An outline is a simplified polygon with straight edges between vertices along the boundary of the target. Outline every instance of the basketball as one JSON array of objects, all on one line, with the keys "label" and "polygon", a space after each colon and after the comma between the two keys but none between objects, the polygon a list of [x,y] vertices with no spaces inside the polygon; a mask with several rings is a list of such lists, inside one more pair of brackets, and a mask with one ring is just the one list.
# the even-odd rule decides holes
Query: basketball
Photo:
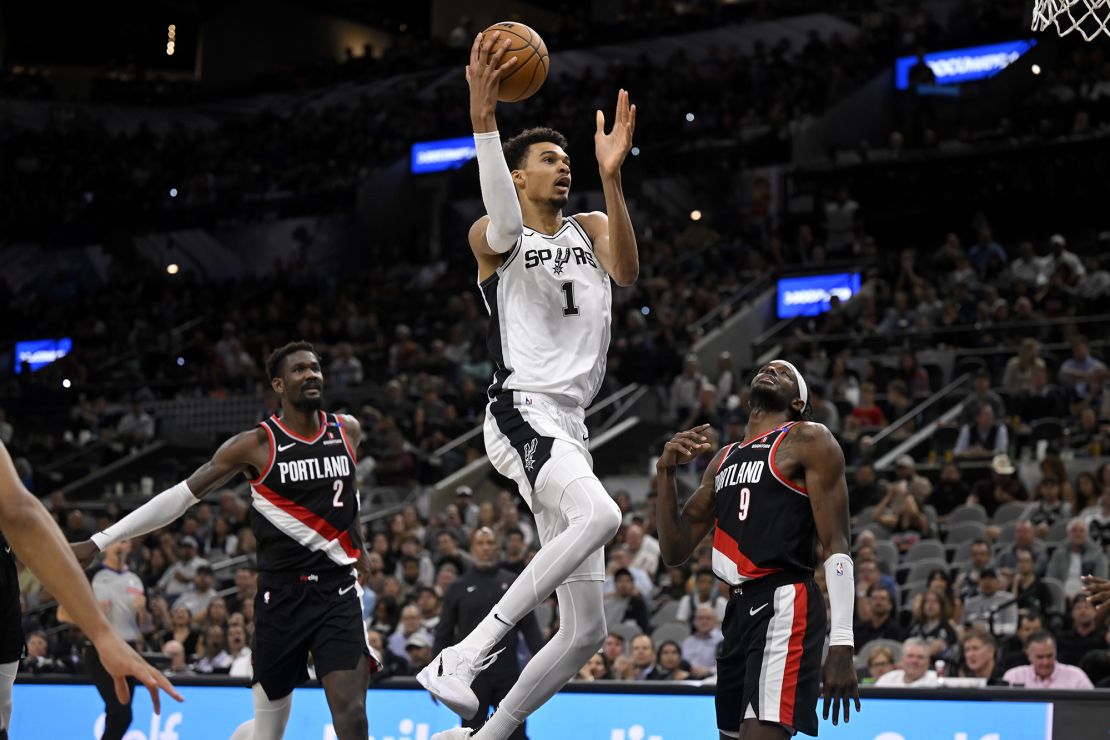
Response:
[{"label": "basketball", "polygon": [[511,46],[505,52],[500,62],[505,65],[512,56],[518,58],[514,68],[501,82],[498,97],[500,102],[517,102],[528,98],[536,93],[546,80],[549,64],[549,57],[546,45],[537,32],[524,24],[508,21],[494,24],[485,30],[483,35],[501,31],[500,43],[507,37],[512,41]]}]

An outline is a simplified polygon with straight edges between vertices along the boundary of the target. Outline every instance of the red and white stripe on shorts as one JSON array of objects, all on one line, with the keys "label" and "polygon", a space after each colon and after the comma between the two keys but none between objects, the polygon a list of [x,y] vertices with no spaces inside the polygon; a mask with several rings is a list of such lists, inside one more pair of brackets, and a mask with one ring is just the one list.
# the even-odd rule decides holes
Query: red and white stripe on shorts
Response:
[{"label": "red and white stripe on shorts", "polygon": [[[759,708],[758,719],[793,727],[796,692],[801,663],[804,639],[807,627],[808,592],[805,583],[795,583],[782,586],[775,590],[773,599],[774,613],[768,623],[758,698]],[[745,712],[745,717],[755,716],[755,712]]]}]

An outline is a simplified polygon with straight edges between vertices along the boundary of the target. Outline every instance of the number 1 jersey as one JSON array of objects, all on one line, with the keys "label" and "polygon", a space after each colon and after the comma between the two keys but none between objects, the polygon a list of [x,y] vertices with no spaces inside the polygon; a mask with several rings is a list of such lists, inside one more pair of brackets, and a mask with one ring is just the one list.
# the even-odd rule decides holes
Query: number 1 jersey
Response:
[{"label": "number 1 jersey", "polygon": [[334,569],[349,570],[359,557],[362,546],[359,517],[360,501],[355,472],[356,461],[355,452],[345,431],[334,414],[320,411],[320,431],[312,438],[302,437],[282,423],[276,414],[260,423],[268,435],[270,451],[269,463],[256,479],[249,481],[252,489],[251,525],[258,544],[258,569],[262,572],[292,571],[316,575]]},{"label": "number 1 jersey", "polygon": [[714,478],[716,521],[712,558],[713,569],[717,576],[731,585],[739,585],[746,581],[781,572],[793,573],[802,578],[811,575],[815,565],[816,526],[807,492],[782,474],[775,464],[775,451],[796,422],[788,423],[746,443],[733,443],[725,449]]},{"label": "number 1 jersey", "polygon": [[610,337],[612,298],[610,278],[593,252],[593,244],[575,217],[567,217],[556,234],[548,235],[526,228],[497,271],[479,285],[490,316],[488,345],[494,365],[494,380],[488,391],[491,399],[503,391],[528,391],[562,397],[585,408],[593,400],[603,382]]}]

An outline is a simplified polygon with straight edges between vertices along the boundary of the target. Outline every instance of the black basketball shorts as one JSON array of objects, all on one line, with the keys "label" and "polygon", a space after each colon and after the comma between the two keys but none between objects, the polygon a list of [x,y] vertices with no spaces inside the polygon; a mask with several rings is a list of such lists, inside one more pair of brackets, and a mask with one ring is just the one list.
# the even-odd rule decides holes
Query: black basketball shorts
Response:
[{"label": "black basketball shorts", "polygon": [[751,718],[780,724],[793,733],[817,734],[817,705],[827,619],[824,600],[819,588],[810,577],[800,581],[796,575],[774,574],[733,588],[733,594],[727,606],[723,624],[724,637],[717,665],[716,708],[719,731],[738,738],[741,721]]},{"label": "black basketball shorts", "polygon": [[[0,663],[8,663],[18,661],[24,656],[25,637],[23,632],[19,588],[14,566],[5,567],[9,564],[3,564],[3,571],[0,575]],[[5,557],[1,552],[0,557]]]},{"label": "black basketball shorts", "polygon": [[260,683],[271,701],[283,697],[308,679],[307,662],[311,651],[318,679],[334,671],[354,670],[360,661],[371,657],[362,618],[361,591],[353,575],[346,571],[332,574],[259,574],[255,608],[255,632],[252,647],[254,680]]}]

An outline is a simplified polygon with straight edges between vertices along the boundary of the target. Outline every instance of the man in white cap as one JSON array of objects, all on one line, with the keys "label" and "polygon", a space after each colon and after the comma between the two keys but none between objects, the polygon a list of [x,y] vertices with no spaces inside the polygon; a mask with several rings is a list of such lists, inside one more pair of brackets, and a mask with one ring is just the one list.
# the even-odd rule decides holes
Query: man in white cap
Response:
[{"label": "man in white cap", "polygon": [[[723,627],[725,647],[717,661],[717,723],[721,738],[785,739],[798,732],[816,736],[819,689],[823,683],[824,715],[828,719],[831,701],[833,724],[848,720],[850,703],[859,711],[857,680],[853,663],[854,564],[849,554],[850,529],[843,451],[827,427],[807,420],[808,390],[802,374],[789,362],[776,360],[761,366],[750,385],[751,414],[744,439],[723,447],[712,459],[699,486],[680,511],[677,500],[677,469],[710,449],[707,424],[673,435],[657,462],[657,523],[663,560],[671,568],[687,560],[714,526],[712,565],[716,575],[731,586],[731,602]],[[814,551],[814,540],[820,540],[831,617],[827,617],[824,598],[812,575],[818,564]],[[828,655],[821,668],[827,622],[831,622]]]},{"label": "man in white cap", "polygon": [[985,508],[988,514],[992,516],[1000,505],[1014,501],[1025,502],[1028,498],[1027,491],[1016,474],[1016,469],[1008,454],[998,454],[993,457],[991,464],[991,477],[979,481],[972,487],[968,500],[969,505],[977,503]]},{"label": "man in white cap", "polygon": [[1062,266],[1066,266],[1076,277],[1081,278],[1085,275],[1086,270],[1077,255],[1066,248],[1066,238],[1060,234],[1054,234],[1049,238],[1050,253],[1047,259],[1051,267],[1050,272],[1054,272]]}]

